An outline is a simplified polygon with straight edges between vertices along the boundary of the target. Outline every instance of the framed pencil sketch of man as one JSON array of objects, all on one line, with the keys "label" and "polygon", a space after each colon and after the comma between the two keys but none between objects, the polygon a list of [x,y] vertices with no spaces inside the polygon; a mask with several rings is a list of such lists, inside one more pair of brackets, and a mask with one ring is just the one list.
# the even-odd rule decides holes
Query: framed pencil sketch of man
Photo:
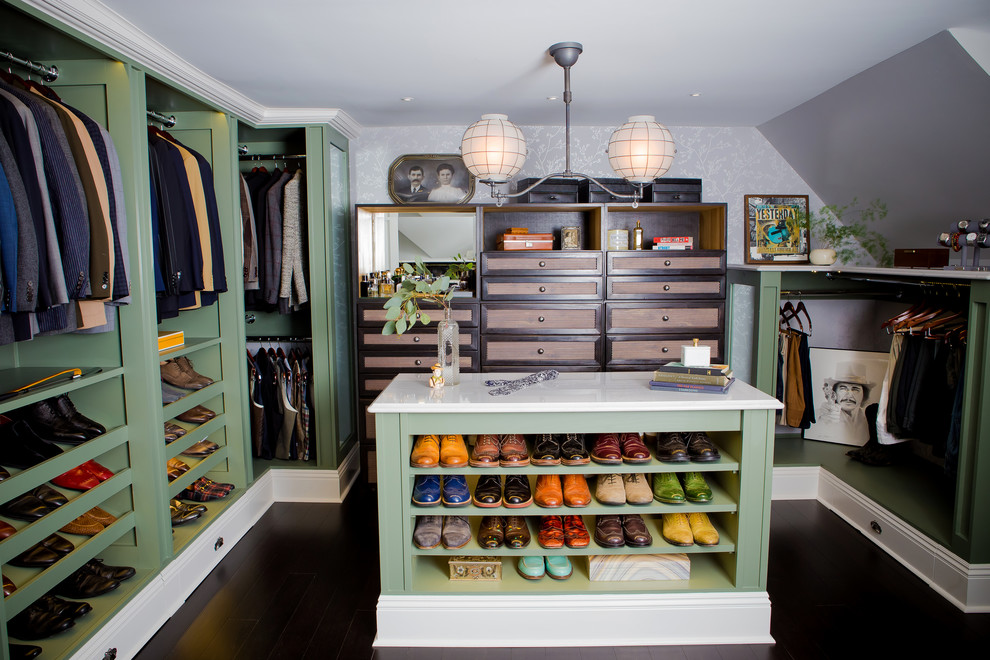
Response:
[{"label": "framed pencil sketch of man", "polygon": [[469,202],[474,193],[474,178],[465,166],[461,157],[457,154],[415,154],[400,156],[390,165],[388,179],[388,190],[391,200],[401,204],[463,204]]},{"label": "framed pencil sketch of man", "polygon": [[870,439],[871,419],[875,429],[876,409],[880,394],[880,388],[887,369],[888,357],[887,353],[811,348],[810,355],[815,413],[815,422],[805,431],[804,438],[857,446],[863,446]]}]

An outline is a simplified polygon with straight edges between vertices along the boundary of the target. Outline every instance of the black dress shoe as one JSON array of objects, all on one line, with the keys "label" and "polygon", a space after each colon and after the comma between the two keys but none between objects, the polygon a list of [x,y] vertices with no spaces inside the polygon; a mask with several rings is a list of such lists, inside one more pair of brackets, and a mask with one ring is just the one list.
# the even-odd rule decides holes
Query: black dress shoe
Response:
[{"label": "black dress shoe", "polygon": [[535,465],[559,465],[561,461],[560,456],[560,440],[557,434],[542,433],[537,436],[534,444],[534,448],[531,459],[531,463]]},{"label": "black dress shoe", "polygon": [[42,652],[42,648],[38,646],[32,645],[8,644],[9,658],[12,660],[30,660],[39,656]]},{"label": "black dress shoe", "polygon": [[106,433],[106,428],[97,422],[83,415],[77,411],[74,405],[65,393],[51,400],[56,410],[63,418],[68,420],[71,424],[84,433],[90,438]]},{"label": "black dress shoe", "polygon": [[45,610],[32,605],[23,610],[8,621],[7,626],[8,635],[22,640],[35,640],[45,638],[74,626],[74,621],[71,617],[55,615]]},{"label": "black dress shoe", "polygon": [[33,568],[45,568],[52,565],[62,558],[62,555],[43,545],[38,543],[20,554],[10,559],[8,563],[14,566]]},{"label": "black dress shoe", "polygon": [[28,522],[32,522],[41,518],[52,510],[43,500],[31,493],[26,493],[0,506],[0,511],[4,516]]},{"label": "black dress shoe", "polygon": [[590,459],[589,453],[586,447],[584,434],[576,433],[567,433],[561,443],[560,455],[562,464],[568,466],[590,464]]},{"label": "black dress shoe", "polygon": [[92,610],[91,604],[81,601],[69,601],[50,595],[46,595],[37,600],[32,606],[36,606],[49,612],[57,616],[65,616],[75,619],[84,615]]},{"label": "black dress shoe", "polygon": [[480,476],[475,489],[473,499],[475,505],[481,507],[496,507],[501,504],[502,496],[502,488],[501,477],[497,475],[488,474]]},{"label": "black dress shoe", "polygon": [[59,414],[51,399],[37,402],[21,410],[22,418],[41,436],[50,441],[61,442],[71,444],[79,444],[88,440],[89,436]]},{"label": "black dress shoe", "polygon": [[120,582],[80,570],[77,570],[64,580],[56,585],[51,591],[52,594],[75,599],[87,599],[107,593],[119,587]]},{"label": "black dress shoe", "polygon": [[[15,421],[0,426],[0,464],[23,469],[31,467],[44,461],[50,457],[36,450],[31,444],[36,445],[46,453],[51,450],[41,445],[49,445],[58,448],[37,437],[24,421]],[[36,442],[32,443],[32,438],[37,438]],[[26,435],[27,441],[22,440]],[[61,453],[60,449],[55,453]]]},{"label": "black dress shoe", "polygon": [[125,566],[113,566],[105,565],[102,559],[94,558],[82,566],[79,570],[87,572],[104,578],[118,581],[122,581],[135,575],[136,572],[134,568]]},{"label": "black dress shoe", "polygon": [[39,544],[48,548],[61,556],[65,556],[73,551],[75,547],[70,541],[56,534],[53,534],[42,540]]},{"label": "black dress shoe", "polygon": [[660,433],[657,442],[657,459],[663,462],[685,462],[689,460],[687,444],[683,434],[679,432],[671,432],[667,433]]},{"label": "black dress shoe", "polygon": [[519,508],[527,506],[531,504],[533,500],[532,493],[528,477],[524,475],[507,475],[505,481],[505,485],[503,497],[503,505],[509,508]]},{"label": "black dress shoe", "polygon": [[691,462],[710,462],[720,460],[720,453],[706,433],[702,432],[692,432],[688,434],[687,450]]},{"label": "black dress shoe", "polygon": [[41,484],[34,489],[31,493],[43,501],[51,510],[67,503],[68,501],[67,497],[59,491],[45,484]]}]

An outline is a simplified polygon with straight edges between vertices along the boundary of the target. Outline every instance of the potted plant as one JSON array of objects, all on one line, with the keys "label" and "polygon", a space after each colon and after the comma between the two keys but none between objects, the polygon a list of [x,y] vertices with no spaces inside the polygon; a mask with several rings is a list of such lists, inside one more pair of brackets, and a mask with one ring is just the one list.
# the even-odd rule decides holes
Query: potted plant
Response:
[{"label": "potted plant", "polygon": [[858,263],[863,250],[872,257],[878,267],[889,267],[893,265],[893,257],[885,236],[870,228],[873,223],[883,219],[888,213],[886,205],[878,199],[873,200],[863,209],[856,209],[857,201],[855,197],[850,204],[844,206],[828,205],[808,215],[808,226],[812,240],[818,247],[812,250],[809,256],[811,263],[818,265],[829,265],[837,261],[849,265]]}]

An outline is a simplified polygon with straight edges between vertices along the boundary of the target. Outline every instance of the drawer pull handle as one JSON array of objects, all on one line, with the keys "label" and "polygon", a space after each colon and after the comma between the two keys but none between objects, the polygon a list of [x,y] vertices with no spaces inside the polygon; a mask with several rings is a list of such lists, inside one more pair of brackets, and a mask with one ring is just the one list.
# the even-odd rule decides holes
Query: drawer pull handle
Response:
[{"label": "drawer pull handle", "polygon": [[421,366],[422,362],[420,359],[416,359],[415,361],[415,365],[417,366]]},{"label": "drawer pull handle", "polygon": [[669,316],[665,315],[662,318],[663,321],[665,322],[669,321]]},{"label": "drawer pull handle", "polygon": [[671,265],[671,261],[668,259],[669,260],[665,260],[664,264],[665,266],[669,266]]},{"label": "drawer pull handle", "polygon": [[674,196],[673,194],[673,199],[676,200],[682,199],[680,194],[675,194]]},{"label": "drawer pull handle", "polygon": [[413,341],[417,343],[420,342],[421,338],[420,336],[415,336],[413,339]]},{"label": "drawer pull handle", "polygon": [[539,288],[539,292],[546,292],[546,287],[544,286],[540,286]]},{"label": "drawer pull handle", "polygon": [[665,291],[669,291],[670,289],[670,285],[664,285],[663,290]]},{"label": "drawer pull handle", "polygon": [[549,196],[549,200],[554,201],[558,200],[557,199],[557,196],[552,194],[550,195]]},{"label": "drawer pull handle", "polygon": [[541,316],[539,318],[538,316],[538,321],[542,323],[543,322],[545,321],[545,317]]},{"label": "drawer pull handle", "polygon": [[545,261],[541,261],[540,260],[539,265],[541,268],[546,266],[546,262]]},{"label": "drawer pull handle", "polygon": [[541,355],[544,354],[545,350],[543,348],[539,348],[537,352],[537,353]]},{"label": "drawer pull handle", "polygon": [[669,351],[669,347],[665,347],[667,346],[661,348],[663,354],[664,353],[668,353]]},{"label": "drawer pull handle", "polygon": [[880,525],[875,521],[871,521],[870,526],[873,532],[877,533],[878,534],[882,534],[882,529]]}]

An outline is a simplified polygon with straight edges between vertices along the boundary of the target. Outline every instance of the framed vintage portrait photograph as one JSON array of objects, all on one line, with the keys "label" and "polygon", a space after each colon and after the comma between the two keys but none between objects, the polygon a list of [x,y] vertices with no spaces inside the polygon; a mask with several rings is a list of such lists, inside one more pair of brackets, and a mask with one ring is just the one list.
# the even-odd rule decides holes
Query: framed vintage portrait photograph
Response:
[{"label": "framed vintage portrait photograph", "polygon": [[400,156],[391,164],[388,174],[388,192],[391,199],[399,204],[463,204],[469,202],[474,194],[474,178],[464,164],[460,154],[414,154]]},{"label": "framed vintage portrait photograph", "polygon": [[855,446],[864,446],[869,439],[868,408],[879,403],[881,387],[888,365],[889,353],[812,348],[809,352],[811,366],[815,420],[804,433],[804,438]]},{"label": "framed vintage portrait photograph", "polygon": [[809,231],[807,222],[809,206],[809,199],[807,195],[745,195],[745,207],[747,225],[745,249],[745,262],[753,264],[786,263],[809,263]]}]

